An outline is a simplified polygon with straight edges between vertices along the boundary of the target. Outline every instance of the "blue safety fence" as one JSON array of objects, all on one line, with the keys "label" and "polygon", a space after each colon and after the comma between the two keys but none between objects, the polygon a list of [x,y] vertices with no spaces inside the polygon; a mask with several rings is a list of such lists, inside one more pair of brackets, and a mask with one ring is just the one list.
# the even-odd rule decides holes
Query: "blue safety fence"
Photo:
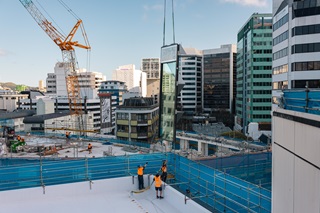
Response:
[{"label": "blue safety fence", "polygon": [[69,183],[89,180],[93,180],[118,177],[122,177],[136,174],[137,166],[143,165],[148,161],[148,165],[146,168],[146,173],[156,174],[167,155],[162,153],[156,153],[158,154],[138,155],[130,155],[114,157],[95,158],[71,159],[66,160],[64,159],[57,159],[53,160],[49,159],[0,159],[0,191],[22,188]]},{"label": "blue safety fence", "polygon": [[[271,192],[261,187],[242,180],[222,172],[218,171],[199,163],[190,160],[180,156],[175,155],[171,157],[177,160],[172,159],[171,161],[175,162],[176,174],[176,180],[178,184],[174,184],[175,188],[187,194],[186,200],[190,199],[204,203],[207,208],[213,212],[271,212]],[[191,193],[187,193],[188,190]]]},{"label": "blue safety fence", "polygon": [[[186,196],[185,203],[189,198],[194,200],[211,211],[216,212],[271,212],[271,193],[261,187],[239,179],[217,170],[211,168],[207,166],[172,153],[155,153],[153,154],[144,154],[120,156],[111,156],[100,158],[66,159],[54,159],[56,160],[42,159],[33,160],[25,159],[15,159],[12,164],[9,159],[0,159],[0,191],[24,188],[45,186],[50,185],[72,183],[76,182],[130,176],[135,176],[139,165],[143,165],[148,162],[147,166],[145,169],[145,174],[156,174],[159,170],[164,159],[168,161],[168,184],[185,194]],[[188,189],[190,193],[185,192]]]},{"label": "blue safety fence", "polygon": [[244,153],[242,154],[229,156],[203,160],[199,160],[199,162],[208,166],[212,168],[217,169],[235,177],[239,178],[269,190],[271,190],[272,158],[272,152],[265,152],[261,153]]},{"label": "blue safety fence", "polygon": [[306,90],[284,90],[283,92],[283,96],[282,100],[283,108],[285,109],[302,112],[306,112],[307,113],[320,115],[320,90],[312,89],[308,89]]}]

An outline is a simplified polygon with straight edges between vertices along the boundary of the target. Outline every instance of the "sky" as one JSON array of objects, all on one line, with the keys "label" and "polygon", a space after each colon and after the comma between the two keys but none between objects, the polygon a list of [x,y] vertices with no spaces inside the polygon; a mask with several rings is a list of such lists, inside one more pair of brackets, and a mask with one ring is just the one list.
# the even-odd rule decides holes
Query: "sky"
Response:
[{"label": "sky", "polygon": [[[112,71],[122,65],[135,64],[137,69],[140,69],[141,59],[145,58],[160,57],[160,50],[163,45],[164,11],[164,0],[63,0],[63,1],[83,22],[91,48],[90,52],[80,48],[75,49],[79,67],[92,71],[101,72],[111,81]],[[173,37],[171,0],[167,0],[166,9],[165,45],[172,44],[175,36],[175,43],[180,43],[184,47],[193,47],[199,50],[217,48],[224,44],[236,44],[237,33],[253,13],[272,13],[272,0],[174,0],[174,26],[175,32]],[[53,73],[56,62],[63,61],[60,49],[38,25],[28,12],[18,0],[0,0],[0,82],[10,82],[37,87],[39,80],[45,81],[48,73]],[[32,0],[34,3],[48,20],[61,32],[68,34],[78,20],[61,4],[62,0]],[[81,33],[79,30],[73,40],[83,44]]]}]

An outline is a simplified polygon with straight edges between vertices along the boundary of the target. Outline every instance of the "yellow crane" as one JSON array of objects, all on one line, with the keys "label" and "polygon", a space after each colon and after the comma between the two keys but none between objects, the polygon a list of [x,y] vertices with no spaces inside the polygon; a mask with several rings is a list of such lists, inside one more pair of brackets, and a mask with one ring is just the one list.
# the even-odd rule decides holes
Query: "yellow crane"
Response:
[{"label": "yellow crane", "polygon": [[[89,50],[91,49],[85,30],[83,26],[82,20],[78,19],[77,22],[67,36],[65,36],[56,29],[45,17],[41,12],[31,0],[19,0],[22,4],[27,10],[37,23],[62,51],[62,56],[65,67],[67,64],[67,69],[65,69],[66,83],[66,87],[68,96],[69,108],[71,114],[74,115],[74,114],[78,116],[79,126],[80,134],[84,129],[82,114],[82,103],[80,91],[80,87],[76,70],[77,68],[76,66],[77,64],[75,56],[75,51],[74,47],[77,47]],[[73,41],[74,36],[79,28],[82,30],[82,34],[84,39],[84,44],[81,44],[77,41]]]}]

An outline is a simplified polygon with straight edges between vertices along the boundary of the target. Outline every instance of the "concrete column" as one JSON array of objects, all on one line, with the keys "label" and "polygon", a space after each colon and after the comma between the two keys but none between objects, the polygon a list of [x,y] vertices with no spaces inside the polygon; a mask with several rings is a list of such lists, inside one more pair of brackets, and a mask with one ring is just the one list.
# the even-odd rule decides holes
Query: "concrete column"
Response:
[{"label": "concrete column", "polygon": [[189,141],[184,139],[180,139],[180,150],[185,150],[189,149]]},{"label": "concrete column", "polygon": [[198,141],[198,152],[201,152],[202,155],[207,156],[208,156],[208,144],[200,141]]}]

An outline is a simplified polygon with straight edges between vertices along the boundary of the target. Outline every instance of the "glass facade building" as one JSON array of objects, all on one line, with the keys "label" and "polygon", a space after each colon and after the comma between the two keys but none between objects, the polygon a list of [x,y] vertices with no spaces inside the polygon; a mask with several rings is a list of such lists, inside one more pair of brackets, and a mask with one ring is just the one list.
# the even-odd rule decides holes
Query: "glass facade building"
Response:
[{"label": "glass facade building", "polygon": [[222,45],[220,48],[214,49],[203,50],[203,65],[204,63],[203,72],[203,108],[205,112],[210,112],[212,113],[222,111],[226,111],[234,114],[234,106],[236,91],[236,45],[229,45]]},{"label": "glass facade building", "polygon": [[177,91],[176,88],[178,77],[177,64],[179,45],[173,44],[174,45],[166,46],[162,47],[161,52],[161,56],[160,89],[160,118],[159,116],[160,121],[160,125],[159,138],[160,138],[171,143],[175,142],[176,127],[175,126],[175,115]]},{"label": "glass facade building", "polygon": [[271,129],[271,98],[272,66],[272,14],[258,14],[254,13],[239,31],[237,37],[237,78],[236,111],[236,121],[235,128],[244,132],[246,132],[247,127],[250,122],[254,122],[266,124],[267,128]]}]

